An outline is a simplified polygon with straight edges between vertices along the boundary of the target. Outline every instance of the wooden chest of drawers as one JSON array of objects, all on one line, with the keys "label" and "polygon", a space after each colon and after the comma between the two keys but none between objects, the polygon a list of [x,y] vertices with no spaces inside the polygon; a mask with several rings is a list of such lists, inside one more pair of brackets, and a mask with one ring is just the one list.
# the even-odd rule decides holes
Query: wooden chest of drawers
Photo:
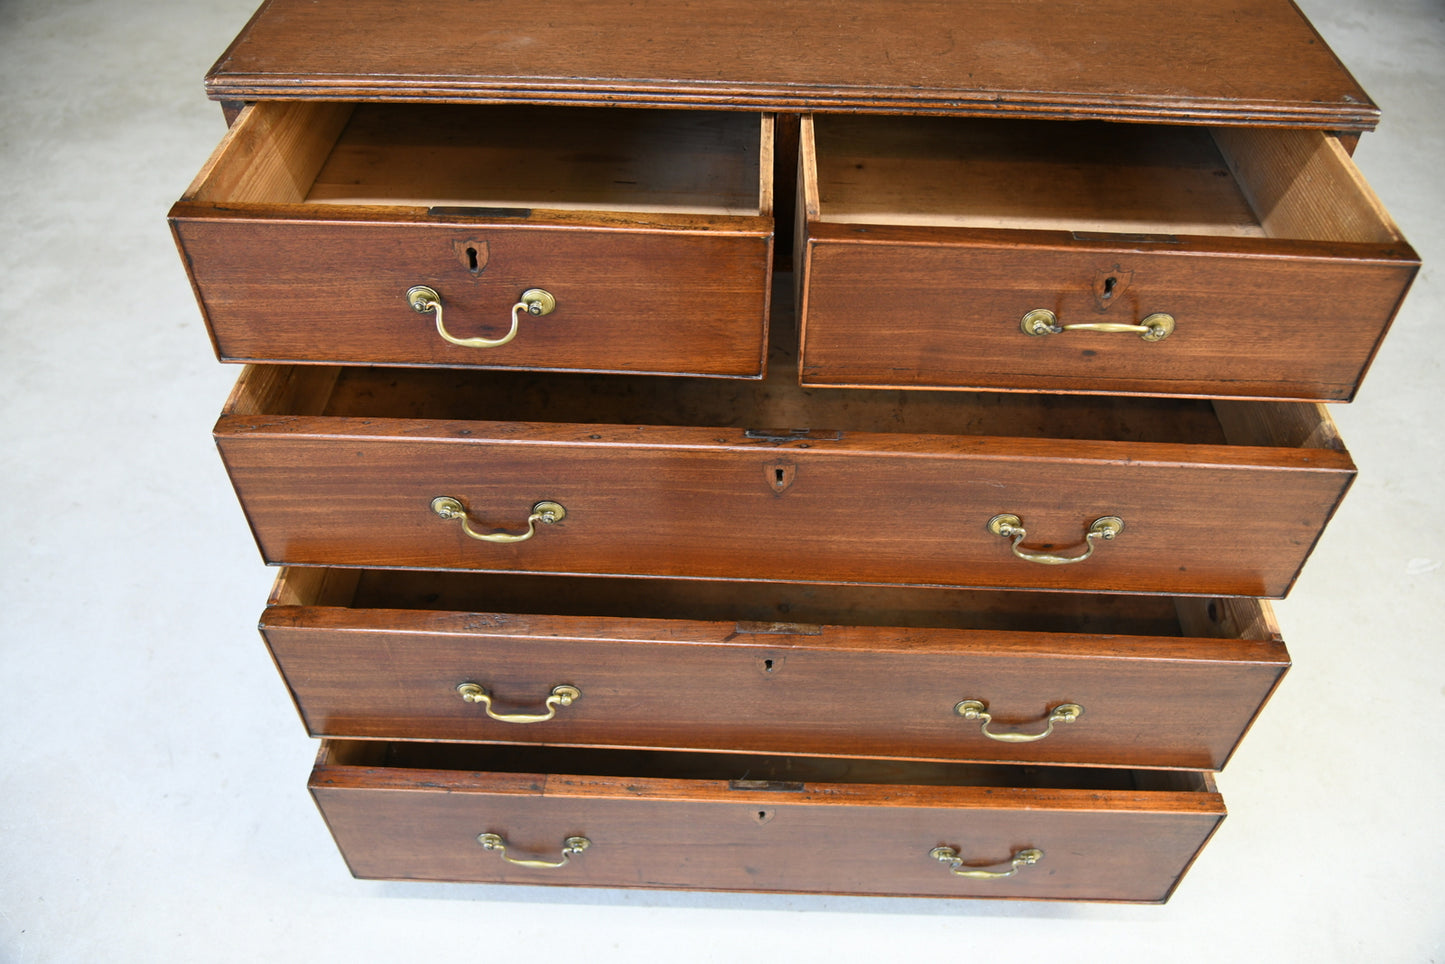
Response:
[{"label": "wooden chest of drawers", "polygon": [[269,0],[207,78],[232,127],[170,218],[220,359],[248,363],[215,428],[221,454],[266,562],[283,567],[260,628],[309,733],[323,740],[310,788],[353,873],[362,877],[891,895],[1159,901],[1167,898],[1225,814],[1213,781],[1290,664],[1265,598],[1286,594],[1355,474],[1323,403],[1351,399],[1419,264],[1348,155],[1377,112],[1291,4],[1269,0],[1162,10],[1130,0],[1057,5],[717,1],[683,15],[663,4],[559,0],[487,10]]}]

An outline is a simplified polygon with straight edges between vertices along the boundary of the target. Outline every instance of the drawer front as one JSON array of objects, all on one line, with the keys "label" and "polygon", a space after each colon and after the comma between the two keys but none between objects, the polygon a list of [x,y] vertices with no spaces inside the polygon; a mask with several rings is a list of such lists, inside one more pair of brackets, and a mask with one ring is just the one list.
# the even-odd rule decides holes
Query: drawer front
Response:
[{"label": "drawer front", "polygon": [[[771,226],[757,217],[731,231],[673,229],[622,230],[598,224],[547,224],[522,216],[511,223],[418,218],[422,223],[326,223],[222,215],[177,221],[175,229],[220,358],[229,361],[300,361],[695,374],[759,378],[764,365],[771,259]],[[554,297],[555,309],[538,317],[520,312],[515,337],[500,346],[456,345],[438,334],[435,311],[414,312],[406,295],[413,286],[429,286],[440,298],[444,328],[454,338],[500,340],[511,331],[515,306],[527,291],[540,288]]]},{"label": "drawer front", "polygon": [[[1351,399],[1416,270],[1415,266],[1307,249],[1272,257],[1179,239],[1121,245],[1063,238],[1041,232],[994,233],[812,224],[804,257],[802,383],[817,386],[989,389],[1334,400]],[[1023,318],[1039,308],[1052,312],[1057,328],[1079,323],[1136,325],[1159,313],[1173,319],[1173,332],[1156,342],[1134,333],[1067,330],[1037,336],[1023,330]]]},{"label": "drawer front", "polygon": [[[496,613],[371,608],[369,602],[284,604],[294,585],[341,577],[302,570],[284,574],[260,627],[312,736],[716,750],[741,752],[1220,769],[1287,668],[1288,656],[1265,610],[1253,601],[1175,601],[1204,635],[1130,635],[1132,611],[1167,612],[1170,601],[972,594],[851,590],[827,593],[801,586],[715,586],[610,580],[600,588],[577,580],[468,578],[477,596],[511,608]],[[672,597],[681,612],[694,597],[700,609],[809,611],[823,595],[858,618],[989,624],[988,630],[918,625],[841,625],[525,613],[589,594],[614,596],[610,609],[650,611],[648,594]],[[1097,631],[1032,631],[1027,626],[1072,619]],[[419,595],[437,579],[411,578]],[[1219,638],[1245,631],[1256,638]]]},{"label": "drawer front", "polygon": [[[312,792],[353,874],[370,878],[880,895],[1164,901],[1223,816],[1223,805],[1208,783],[1189,791],[1160,791],[888,785],[776,784],[772,790],[737,781],[450,771],[338,765],[328,760],[329,743],[311,779]],[[933,854],[950,847],[961,871],[1012,875],[978,879],[953,874],[951,863]],[[519,866],[507,858],[562,866]],[[478,842],[481,834],[493,834],[490,850]]]},{"label": "drawer front", "polygon": [[288,101],[246,107],[169,218],[219,355],[223,360],[636,372],[757,378],[763,371],[771,274],[773,121],[770,115],[436,104],[408,105]]},{"label": "drawer front", "polygon": [[1320,132],[1180,128],[945,119],[820,117],[803,122],[801,164],[801,379],[806,385],[1047,391],[1339,401],[1353,395],[1416,272],[1418,258],[1337,142]]},{"label": "drawer front", "polygon": [[[216,425],[221,453],[265,559],[270,563],[844,583],[1067,589],[1279,597],[1287,590],[1353,476],[1353,465],[1340,450],[833,433],[776,440],[726,428],[470,422],[318,416],[282,418],[231,413]],[[1100,520],[1123,520],[1117,538],[1100,538]],[[1012,516],[1015,528],[989,528],[999,516]],[[496,543],[475,537],[499,535],[526,540]]]}]

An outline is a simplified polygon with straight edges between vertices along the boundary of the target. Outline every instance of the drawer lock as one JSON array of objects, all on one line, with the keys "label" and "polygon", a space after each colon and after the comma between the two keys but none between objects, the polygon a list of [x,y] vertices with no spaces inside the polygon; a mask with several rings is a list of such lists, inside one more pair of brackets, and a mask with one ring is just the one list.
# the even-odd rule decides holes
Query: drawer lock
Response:
[{"label": "drawer lock", "polygon": [[515,543],[525,541],[533,537],[538,521],[549,526],[566,518],[566,510],[561,504],[551,501],[544,501],[536,503],[526,521],[527,529],[524,533],[515,534],[502,532],[486,533],[476,531],[470,525],[465,507],[459,500],[448,496],[438,496],[431,501],[430,505],[433,512],[443,520],[460,520],[464,533],[473,539],[495,543]]},{"label": "drawer lock", "polygon": [[964,864],[957,850],[951,847],[939,846],[930,851],[929,857],[948,865],[950,873],[957,876],[973,879],[994,879],[1011,877],[1017,874],[1021,867],[1039,863],[1045,854],[1040,850],[1031,848],[1020,850],[1014,853],[1010,861],[1010,869],[1003,871],[993,871]]},{"label": "drawer lock", "polygon": [[1053,734],[1055,725],[1061,723],[1072,723],[1082,716],[1084,711],[1082,705],[1071,703],[1061,704],[1051,710],[1045,720],[1046,727],[1041,733],[1029,734],[1010,732],[990,732],[989,727],[993,717],[986,710],[987,704],[982,701],[969,699],[961,701],[954,708],[955,713],[966,720],[980,722],[982,734],[990,739],[1001,742],[1014,743],[1037,742]]},{"label": "drawer lock", "polygon": [[512,341],[518,333],[521,311],[535,317],[550,314],[556,307],[556,298],[544,289],[529,289],[523,292],[518,302],[513,305],[510,314],[511,326],[507,334],[495,340],[480,337],[458,338],[445,329],[441,296],[433,288],[418,285],[408,289],[406,294],[408,302],[417,313],[435,313],[436,331],[443,339],[458,346],[479,348],[496,347],[504,345]]},{"label": "drawer lock", "polygon": [[508,845],[501,835],[491,832],[485,832],[477,836],[477,841],[485,850],[497,853],[505,861],[516,866],[535,869],[553,869],[567,866],[572,856],[582,854],[591,844],[591,840],[582,836],[567,837],[562,844],[560,861],[552,861],[534,858],[515,858],[506,853]]},{"label": "drawer lock", "polygon": [[1026,313],[1021,319],[1020,328],[1024,333],[1033,336],[1057,334],[1069,331],[1088,331],[1112,333],[1135,333],[1148,343],[1161,341],[1174,332],[1176,323],[1172,315],[1165,313],[1154,313],[1145,317],[1140,324],[1104,323],[1080,323],[1060,325],[1056,313],[1047,309],[1035,309]]},{"label": "drawer lock", "polygon": [[1049,565],[1058,565],[1078,563],[1090,558],[1094,552],[1097,540],[1111,541],[1124,530],[1124,522],[1119,516],[1100,517],[1091,523],[1085,534],[1086,551],[1079,555],[1063,556],[1022,547],[1021,544],[1027,533],[1019,516],[1011,514],[998,514],[988,521],[987,528],[993,534],[1012,539],[1012,552],[1016,556],[1027,561]]}]

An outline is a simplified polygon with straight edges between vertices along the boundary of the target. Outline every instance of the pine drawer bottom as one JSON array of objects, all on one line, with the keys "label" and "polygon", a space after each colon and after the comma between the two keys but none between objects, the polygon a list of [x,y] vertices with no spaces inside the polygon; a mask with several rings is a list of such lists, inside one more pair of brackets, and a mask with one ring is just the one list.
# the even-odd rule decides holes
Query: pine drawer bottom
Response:
[{"label": "pine drawer bottom", "polygon": [[324,741],[309,787],[353,874],[361,878],[836,894],[1161,902],[1167,899],[1226,811],[1208,773],[895,762],[844,759],[357,741]]}]

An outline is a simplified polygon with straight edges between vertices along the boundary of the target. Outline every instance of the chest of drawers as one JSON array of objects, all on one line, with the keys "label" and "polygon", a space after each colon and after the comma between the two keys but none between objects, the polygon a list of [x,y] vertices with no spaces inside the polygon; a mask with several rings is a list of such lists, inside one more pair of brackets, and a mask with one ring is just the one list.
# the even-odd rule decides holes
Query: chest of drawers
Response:
[{"label": "chest of drawers", "polygon": [[1351,398],[1419,264],[1347,151],[1376,110],[1290,4],[1264,1],[1166,11],[1139,4],[709,3],[700,10],[612,2],[430,7],[269,0],[207,78],[232,125],[170,218],[219,358],[247,364],[215,428],[220,450],[265,561],[283,567],[260,628],[309,733],[323,741],[310,788],[351,870],[361,877],[895,895],[1165,900],[1225,814],[1211,773],[1222,768],[1290,664],[1267,601],[1287,592],[1356,472],[1322,402]]}]

